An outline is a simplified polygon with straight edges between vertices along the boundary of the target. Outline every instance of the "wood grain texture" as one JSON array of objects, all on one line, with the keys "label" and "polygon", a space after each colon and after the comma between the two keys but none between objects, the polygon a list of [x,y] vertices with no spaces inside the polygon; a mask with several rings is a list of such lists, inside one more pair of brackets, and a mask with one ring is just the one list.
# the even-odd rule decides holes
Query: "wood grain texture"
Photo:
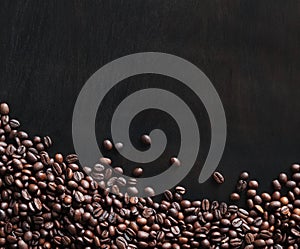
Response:
[{"label": "wood grain texture", "polygon": [[[199,186],[195,177],[199,172],[209,145],[209,122],[202,105],[195,97],[174,80],[152,76],[134,77],[126,81],[124,86],[111,92],[97,118],[99,140],[110,135],[107,123],[116,103],[136,88],[157,85],[163,85],[182,94],[182,98],[189,102],[196,114],[202,130],[204,148],[194,169],[183,183],[191,190],[187,195],[192,198],[207,196],[211,198],[225,199],[233,188],[239,171],[248,169],[253,177],[261,181],[264,190],[268,188],[270,180],[281,171],[286,170],[291,163],[300,160],[300,100],[300,46],[300,1],[195,1],[136,1],[33,1],[0,1],[0,100],[9,102],[14,116],[19,118],[24,129],[29,130],[31,134],[50,134],[55,144],[52,152],[59,151],[66,153],[73,151],[71,131],[72,111],[79,91],[88,78],[99,68],[113,59],[132,53],[146,51],[158,51],[172,54],[185,58],[200,68],[210,79],[219,93],[225,108],[228,125],[228,138],[225,152],[219,167],[227,179],[223,187],[218,187],[211,181]],[[133,141],[142,132],[160,124],[157,113],[151,112],[139,118],[147,122],[137,121],[132,126]],[[179,135],[175,124],[165,127],[172,141],[161,162],[163,170],[167,157],[178,150],[178,140],[173,137]],[[161,115],[160,120],[169,119],[166,115]]]}]

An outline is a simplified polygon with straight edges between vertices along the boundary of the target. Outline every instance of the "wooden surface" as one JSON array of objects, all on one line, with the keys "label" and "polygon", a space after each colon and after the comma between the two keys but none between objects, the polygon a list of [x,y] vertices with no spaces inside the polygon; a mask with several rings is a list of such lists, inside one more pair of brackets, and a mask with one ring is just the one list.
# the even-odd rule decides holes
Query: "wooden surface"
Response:
[{"label": "wooden surface", "polygon": [[[176,81],[160,76],[139,76],[126,80],[123,85],[111,92],[99,110],[97,121],[97,135],[99,140],[110,136],[109,119],[116,104],[129,93],[139,88],[153,86],[163,86],[180,94],[191,106],[200,124],[202,141],[198,163],[182,184],[190,189],[188,196],[194,198],[206,196],[224,201],[232,189],[240,171],[247,170],[262,183],[262,190],[268,189],[271,181],[279,172],[287,170],[290,164],[300,160],[300,45],[300,1],[294,1],[145,1],[121,1],[0,1],[0,100],[9,102],[13,116],[18,117],[22,124],[23,129],[29,130],[31,134],[50,135],[54,141],[52,152],[59,151],[66,153],[73,152],[71,131],[72,111],[79,91],[88,78],[99,68],[112,60],[131,53],[147,51],[156,51],[169,53],[185,58],[201,69],[210,79],[219,93],[225,109],[228,126],[228,136],[225,152],[218,169],[226,175],[226,182],[223,187],[218,187],[211,180],[201,186],[196,181],[208,149],[210,134],[208,117],[200,101]],[[167,158],[178,151],[178,130],[171,119],[166,115],[152,111],[141,115],[134,120],[131,131],[131,137],[139,147],[137,137],[153,127],[165,128],[169,138],[169,144],[164,156],[153,165],[147,165],[147,175],[167,168]],[[111,155],[117,164],[131,164],[116,155]]]}]

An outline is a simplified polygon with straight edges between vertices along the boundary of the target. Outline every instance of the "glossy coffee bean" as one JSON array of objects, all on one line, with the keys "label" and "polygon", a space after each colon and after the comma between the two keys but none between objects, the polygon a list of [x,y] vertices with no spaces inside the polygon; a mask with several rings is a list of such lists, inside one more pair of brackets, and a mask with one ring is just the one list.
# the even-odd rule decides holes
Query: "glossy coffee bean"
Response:
[{"label": "glossy coffee bean", "polygon": [[220,184],[224,183],[225,180],[223,175],[219,172],[214,172],[213,175],[214,180],[219,184]]}]

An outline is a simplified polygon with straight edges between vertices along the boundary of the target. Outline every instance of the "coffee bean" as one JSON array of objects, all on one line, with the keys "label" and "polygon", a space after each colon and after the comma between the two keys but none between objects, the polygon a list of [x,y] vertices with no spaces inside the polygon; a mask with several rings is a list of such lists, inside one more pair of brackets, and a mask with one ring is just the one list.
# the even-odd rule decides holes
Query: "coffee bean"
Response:
[{"label": "coffee bean", "polygon": [[21,240],[19,240],[18,243],[18,248],[23,249],[28,249],[29,248],[25,241]]},{"label": "coffee bean", "polygon": [[297,184],[296,183],[295,181],[290,180],[286,182],[285,187],[290,188],[290,189],[295,188]]},{"label": "coffee bean", "polygon": [[145,134],[141,136],[141,140],[143,143],[144,144],[149,146],[150,144],[151,146],[151,140],[150,136],[149,136]]},{"label": "coffee bean", "polygon": [[214,172],[213,175],[214,180],[219,184],[220,184],[224,183],[224,179],[225,180],[223,176],[220,172]]},{"label": "coffee bean", "polygon": [[115,144],[115,148],[118,150],[121,150],[123,147],[124,146],[123,143],[119,142]]},{"label": "coffee bean", "polygon": [[276,179],[277,180],[273,180],[272,184],[273,182],[273,185],[274,190],[281,190],[281,186],[280,182]]},{"label": "coffee bean", "polygon": [[270,207],[273,209],[276,209],[281,207],[281,203],[278,201],[273,201],[270,203]]},{"label": "coffee bean", "polygon": [[251,182],[250,180],[248,184],[249,188],[253,189],[257,189],[259,185],[257,181],[253,180],[251,180]]},{"label": "coffee bean", "polygon": [[15,129],[19,127],[20,126],[20,122],[19,121],[15,119],[11,119],[9,122],[9,124],[11,127],[11,128]]},{"label": "coffee bean", "polygon": [[243,192],[247,187],[247,182],[244,180],[239,180],[236,186],[237,193],[238,192]]},{"label": "coffee bean", "polygon": [[52,141],[50,137],[49,136],[45,136],[43,139],[45,146],[48,148],[52,146]]},{"label": "coffee bean", "polygon": [[133,176],[138,177],[140,177],[143,173],[143,169],[139,167],[138,167],[134,169],[133,172]]},{"label": "coffee bean", "polygon": [[181,166],[181,164],[178,158],[174,157],[173,156],[170,160],[171,165],[173,165],[177,167]]},{"label": "coffee bean", "polygon": [[[78,156],[75,154],[69,154],[71,155],[67,155],[66,160],[66,161],[68,164],[73,164],[78,161]],[[68,165],[70,166],[72,165]]]},{"label": "coffee bean", "polygon": [[164,193],[164,195],[167,201],[172,201],[173,197],[173,195],[171,191],[170,190],[166,190]]},{"label": "coffee bean", "polygon": [[240,175],[240,179],[243,180],[247,180],[249,177],[249,173],[247,172],[242,172]]},{"label": "coffee bean", "polygon": [[132,196],[136,196],[138,193],[138,189],[135,187],[128,187],[127,190],[128,194]]},{"label": "coffee bean", "polygon": [[184,187],[180,186],[176,186],[175,190],[177,190],[175,191],[181,195],[184,195],[186,191],[186,189]]},{"label": "coffee bean", "polygon": [[254,242],[255,238],[253,234],[251,233],[247,233],[245,236],[245,240],[247,244],[252,244]]},{"label": "coffee bean", "polygon": [[240,195],[237,193],[233,193],[230,195],[230,199],[233,201],[239,201],[240,199]]},{"label": "coffee bean", "polygon": [[207,199],[203,199],[202,204],[202,210],[205,211],[209,211],[210,209],[210,201]]},{"label": "coffee bean", "polygon": [[238,228],[236,227],[240,227],[241,226],[243,222],[242,219],[238,218],[234,219],[232,222],[232,226]]},{"label": "coffee bean", "polygon": [[113,146],[112,142],[111,141],[107,139],[108,140],[104,140],[103,143],[103,147],[107,150],[112,150]]},{"label": "coffee bean", "polygon": [[1,103],[0,106],[0,114],[3,115],[8,115],[10,111],[9,108],[8,104],[6,103]]},{"label": "coffee bean", "polygon": [[263,193],[262,192],[261,197],[263,200],[263,201],[268,202],[272,201],[271,200],[271,197],[269,193]]},{"label": "coffee bean", "polygon": [[119,249],[126,249],[128,248],[128,244],[124,237],[119,236],[119,237],[116,238],[116,245],[117,245]]},{"label": "coffee bean", "polygon": [[146,187],[144,190],[144,193],[148,196],[154,196],[155,194],[155,193],[154,189],[150,187]]},{"label": "coffee bean", "polygon": [[294,173],[300,172],[300,165],[298,164],[293,164],[291,167],[291,171]]},{"label": "coffee bean", "polygon": [[262,247],[266,245],[266,242],[262,239],[258,239],[254,241],[253,244],[255,247]]}]

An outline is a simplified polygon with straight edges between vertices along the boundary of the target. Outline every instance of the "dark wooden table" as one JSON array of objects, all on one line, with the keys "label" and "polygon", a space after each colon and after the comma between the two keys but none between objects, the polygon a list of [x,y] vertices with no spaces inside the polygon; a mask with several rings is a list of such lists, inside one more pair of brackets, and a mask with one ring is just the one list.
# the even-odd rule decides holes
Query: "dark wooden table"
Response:
[{"label": "dark wooden table", "polygon": [[[9,102],[13,116],[18,117],[22,124],[23,129],[30,131],[31,136],[37,134],[43,135],[48,134],[54,139],[54,146],[51,152],[60,151],[66,154],[73,151],[71,128],[73,107],[80,89],[91,75],[99,68],[112,60],[128,54],[146,51],[156,51],[169,53],[185,58],[201,69],[210,79],[219,93],[225,109],[228,126],[228,136],[225,152],[218,169],[226,176],[226,183],[221,187],[217,186],[210,180],[201,186],[197,182],[197,178],[208,150],[210,138],[209,121],[203,105],[177,82],[162,76],[148,75],[136,76],[124,81],[122,85],[110,93],[99,110],[97,121],[97,135],[99,140],[110,136],[109,119],[117,102],[139,87],[157,86],[164,84],[172,90],[181,94],[182,98],[190,104],[199,122],[203,140],[198,163],[182,183],[190,189],[187,195],[192,198],[208,197],[225,200],[235,184],[240,171],[247,170],[262,183],[262,190],[267,190],[272,179],[281,171],[287,171],[290,164],[300,160],[300,45],[300,1],[294,1],[142,1],[0,1],[0,100]],[[167,168],[167,158],[178,151],[178,130],[169,116],[153,111],[142,114],[133,121],[131,136],[138,146],[137,137],[142,133],[154,127],[164,128],[170,140],[163,157],[145,170],[147,174],[156,173]],[[132,165],[114,154],[115,164],[124,164],[128,172]]]}]

